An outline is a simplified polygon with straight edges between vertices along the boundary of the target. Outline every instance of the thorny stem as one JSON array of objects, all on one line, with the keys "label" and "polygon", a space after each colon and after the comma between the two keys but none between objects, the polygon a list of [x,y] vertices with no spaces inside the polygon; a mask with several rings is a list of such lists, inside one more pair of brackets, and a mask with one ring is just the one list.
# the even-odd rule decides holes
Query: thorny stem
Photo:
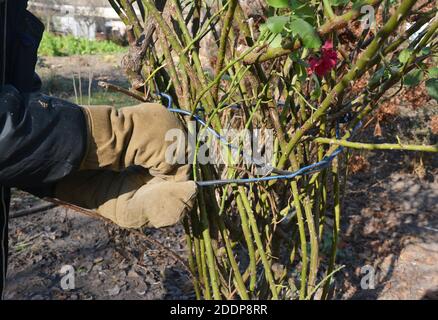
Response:
[{"label": "thorny stem", "polygon": [[361,150],[393,150],[414,151],[425,152],[438,153],[438,145],[429,146],[419,145],[390,144],[384,143],[386,144],[371,144],[354,142],[325,138],[317,138],[313,142],[324,144],[336,145],[343,146],[349,148]]},{"label": "thorny stem", "polygon": [[[330,259],[329,265],[327,273],[328,275],[332,274],[335,267],[337,253],[337,249],[339,240],[341,211],[340,189],[339,168],[336,160],[332,170],[333,177],[334,199],[334,209],[333,207],[334,215],[333,238]],[[331,284],[329,279],[325,284],[322,296],[323,299],[327,299],[329,292],[330,286]]]},{"label": "thorny stem", "polygon": [[[215,70],[215,74],[219,74],[222,70],[224,65],[226,54],[227,45],[229,40],[229,35],[232,25],[233,19],[236,9],[239,0],[231,0],[228,5],[228,9],[224,20],[224,24],[222,32],[221,31],[221,36],[219,45],[218,58]],[[213,97],[215,101],[218,101],[219,87],[217,83],[213,88]]]}]

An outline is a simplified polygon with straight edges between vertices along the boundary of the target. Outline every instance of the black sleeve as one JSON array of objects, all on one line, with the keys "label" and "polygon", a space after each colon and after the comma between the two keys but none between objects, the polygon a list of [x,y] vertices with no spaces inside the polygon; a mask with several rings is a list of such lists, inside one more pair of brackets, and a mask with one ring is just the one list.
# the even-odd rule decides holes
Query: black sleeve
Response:
[{"label": "black sleeve", "polygon": [[0,184],[9,187],[15,187],[20,189],[39,188],[50,185],[56,182],[79,169],[88,146],[88,136],[86,118],[82,108],[70,102],[40,94],[32,94],[24,98],[13,87],[5,86],[0,92]]},{"label": "black sleeve", "polygon": [[8,221],[10,198],[10,190],[0,185],[0,300],[4,299],[3,298],[3,294],[6,278],[7,269],[8,251]]},{"label": "black sleeve", "polygon": [[9,0],[0,4],[0,74],[1,76],[0,83],[8,84],[12,85],[22,93],[27,93],[35,91],[34,75],[38,48],[41,41],[44,30],[44,26],[33,14],[26,10],[27,4],[27,0]]}]

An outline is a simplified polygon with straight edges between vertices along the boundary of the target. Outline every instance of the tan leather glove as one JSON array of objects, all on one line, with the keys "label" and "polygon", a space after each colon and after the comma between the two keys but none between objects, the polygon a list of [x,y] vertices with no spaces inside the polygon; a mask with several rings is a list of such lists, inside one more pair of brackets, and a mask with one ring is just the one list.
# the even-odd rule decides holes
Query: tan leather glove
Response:
[{"label": "tan leather glove", "polygon": [[164,107],[158,104],[142,104],[134,107],[128,107],[117,110],[107,106],[98,106],[84,107],[88,116],[89,146],[80,171],[64,179],[57,184],[55,195],[58,199],[95,211],[123,227],[134,228],[149,226],[159,228],[176,224],[186,212],[192,209],[197,192],[196,183],[189,180],[190,172],[190,165],[172,164],[166,157],[167,148],[174,142],[165,140],[166,133],[172,129],[179,129],[184,132],[181,122]]}]

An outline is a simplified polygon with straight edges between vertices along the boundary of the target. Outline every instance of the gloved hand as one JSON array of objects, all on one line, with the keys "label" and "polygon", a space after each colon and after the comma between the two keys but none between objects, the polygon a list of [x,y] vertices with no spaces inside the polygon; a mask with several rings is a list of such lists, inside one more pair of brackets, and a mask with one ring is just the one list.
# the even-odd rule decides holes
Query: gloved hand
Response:
[{"label": "gloved hand", "polygon": [[[149,103],[118,109],[106,106],[96,106],[86,107],[89,137],[89,146],[80,171],[63,180],[57,184],[55,194],[57,198],[82,207],[94,210],[122,227],[135,228],[146,226],[159,228],[176,224],[186,212],[192,209],[197,191],[196,183],[190,180],[190,165],[179,165],[171,162],[166,156],[168,149],[173,142],[165,139],[166,133],[170,130],[178,130],[184,135],[184,129],[180,121],[162,105]],[[186,152],[184,143],[176,153]]]}]

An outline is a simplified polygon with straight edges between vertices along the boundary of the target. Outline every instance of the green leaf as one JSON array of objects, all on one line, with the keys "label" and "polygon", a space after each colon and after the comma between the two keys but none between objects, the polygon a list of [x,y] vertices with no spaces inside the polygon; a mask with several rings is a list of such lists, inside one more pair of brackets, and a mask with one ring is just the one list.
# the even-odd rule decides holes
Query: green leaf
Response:
[{"label": "green leaf", "polygon": [[284,30],[285,25],[286,25],[290,18],[286,16],[275,16],[269,18],[266,23],[267,26],[270,31],[275,34],[280,33]]},{"label": "green leaf", "polygon": [[306,21],[300,18],[294,18],[291,23],[291,27],[292,31],[295,35],[299,36],[303,43],[306,48],[315,49],[320,48],[322,44],[320,39],[313,26]]},{"label": "green leaf", "polygon": [[302,82],[302,83],[306,81],[308,75],[307,72],[307,65],[303,60],[302,61],[298,55],[296,63],[295,62],[293,66],[294,70],[294,74],[296,75],[300,82]]},{"label": "green leaf", "polygon": [[399,61],[403,64],[405,64],[409,59],[411,55],[411,50],[405,49],[402,51],[401,52],[399,56]]},{"label": "green leaf", "polygon": [[422,70],[420,69],[414,69],[405,76],[404,84],[410,87],[419,85],[422,80],[423,80],[424,74]]},{"label": "green leaf", "polygon": [[268,40],[270,43],[270,47],[275,48],[281,48],[282,46],[282,44],[283,38],[281,34],[276,34],[271,36]]},{"label": "green leaf", "polygon": [[266,23],[262,23],[259,27],[259,30],[261,34],[266,34],[264,33],[268,32],[268,28]]},{"label": "green leaf", "polygon": [[426,81],[426,88],[428,93],[431,97],[437,101],[438,101],[438,78],[434,78]]},{"label": "green leaf", "polygon": [[438,67],[433,67],[428,70],[429,77],[434,78],[438,78]]},{"label": "green leaf", "polygon": [[431,51],[430,47],[425,47],[421,49],[420,53],[423,55],[427,55],[431,53]]},{"label": "green leaf", "polygon": [[309,3],[296,0],[292,1],[291,8],[295,16],[305,20],[314,26],[316,18],[315,17],[317,10],[309,5]]},{"label": "green leaf", "polygon": [[295,62],[297,62],[301,60],[301,53],[298,51],[294,51],[290,54],[290,58]]},{"label": "green leaf", "polygon": [[315,86],[313,90],[312,89],[311,98],[313,100],[318,100],[321,96],[322,92],[320,84],[318,78],[314,77],[314,82]]},{"label": "green leaf", "polygon": [[385,75],[386,68],[382,67],[374,73],[372,77],[370,78],[369,82],[369,86],[373,86],[378,84],[380,81]]},{"label": "green leaf", "polygon": [[267,0],[267,3],[271,6],[275,8],[289,8],[291,5],[291,0]]}]

